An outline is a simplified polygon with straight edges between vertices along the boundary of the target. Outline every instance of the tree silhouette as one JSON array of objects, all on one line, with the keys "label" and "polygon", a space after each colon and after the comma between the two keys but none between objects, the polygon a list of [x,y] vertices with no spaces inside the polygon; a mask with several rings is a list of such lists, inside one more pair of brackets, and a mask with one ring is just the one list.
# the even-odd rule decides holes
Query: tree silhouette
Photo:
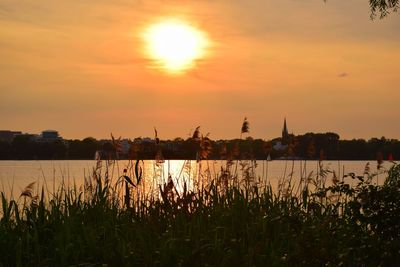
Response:
[{"label": "tree silhouette", "polygon": [[[397,11],[399,7],[399,0],[369,0],[369,3],[371,11],[371,19],[374,19],[378,14],[381,19],[385,17],[391,12],[397,12]],[[325,3],[329,0],[324,0]]]},{"label": "tree silhouette", "polygon": [[388,15],[391,11],[396,12],[399,7],[399,0],[369,0],[371,11],[371,18],[375,18],[377,14],[380,14],[380,18],[382,18]]}]

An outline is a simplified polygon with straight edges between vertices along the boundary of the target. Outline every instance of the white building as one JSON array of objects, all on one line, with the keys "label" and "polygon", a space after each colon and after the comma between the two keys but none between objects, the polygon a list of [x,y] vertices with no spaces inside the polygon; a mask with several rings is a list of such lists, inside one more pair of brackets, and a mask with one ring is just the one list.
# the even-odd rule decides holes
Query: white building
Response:
[{"label": "white building", "polygon": [[41,142],[45,143],[48,142],[63,141],[63,139],[59,134],[57,131],[53,130],[43,130],[41,134],[37,136],[36,141],[37,142]]}]

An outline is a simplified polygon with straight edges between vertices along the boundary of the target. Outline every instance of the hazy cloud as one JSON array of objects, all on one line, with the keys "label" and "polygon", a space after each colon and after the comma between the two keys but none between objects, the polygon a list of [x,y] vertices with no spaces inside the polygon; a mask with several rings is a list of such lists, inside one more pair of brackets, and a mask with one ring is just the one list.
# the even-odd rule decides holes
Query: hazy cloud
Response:
[{"label": "hazy cloud", "polygon": [[340,78],[344,78],[350,75],[348,74],[350,73],[344,72],[340,73],[336,76]]}]

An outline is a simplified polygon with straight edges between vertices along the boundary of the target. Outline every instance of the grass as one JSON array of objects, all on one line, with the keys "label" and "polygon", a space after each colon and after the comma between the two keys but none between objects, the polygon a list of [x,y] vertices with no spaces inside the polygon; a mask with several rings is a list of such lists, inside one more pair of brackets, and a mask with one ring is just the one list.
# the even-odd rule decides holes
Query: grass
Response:
[{"label": "grass", "polygon": [[[129,183],[126,177],[114,182],[105,174],[96,176],[81,191],[75,187],[69,189],[61,188],[53,194],[44,191],[34,192],[32,184],[26,187],[19,199],[10,200],[1,195],[0,246],[0,266],[96,266],[100,265],[119,266],[303,266],[396,266],[400,259],[400,165],[394,163],[386,174],[384,185],[371,185],[373,176],[367,172],[363,176],[349,175],[342,182],[337,178],[329,188],[317,180],[318,187],[312,189],[311,179],[302,179],[301,186],[291,184],[293,180],[283,181],[279,192],[273,192],[270,186],[248,182],[252,175],[248,170],[242,180],[232,176],[228,170],[224,170],[207,185],[201,184],[188,190],[185,184],[182,191],[177,189],[172,178],[165,184],[160,186],[156,195],[142,195],[140,191],[140,169],[135,164],[135,173]],[[326,179],[322,170],[318,175],[319,179]],[[241,169],[250,170],[245,164],[241,162]]]}]

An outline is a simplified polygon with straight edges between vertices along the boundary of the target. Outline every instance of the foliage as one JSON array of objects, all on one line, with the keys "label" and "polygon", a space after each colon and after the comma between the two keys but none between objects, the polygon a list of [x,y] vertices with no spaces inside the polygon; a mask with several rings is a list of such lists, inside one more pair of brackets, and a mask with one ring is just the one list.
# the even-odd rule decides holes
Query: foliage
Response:
[{"label": "foliage", "polygon": [[[397,12],[397,11],[399,7],[399,0],[369,0],[369,4],[371,11],[371,19],[374,19],[378,14],[381,19],[385,17],[392,12]],[[325,3],[329,0],[324,0]]]},{"label": "foliage", "polygon": [[382,18],[388,15],[391,11],[396,12],[399,6],[399,0],[370,0],[369,3],[370,3],[371,11],[371,18],[373,18],[378,14],[376,13],[380,14],[380,18]]},{"label": "foliage", "polygon": [[[208,151],[207,159],[221,159],[220,151],[225,150],[225,158],[245,158],[250,159],[248,151],[251,151],[254,159],[266,159],[269,154],[273,158],[285,157],[290,156],[305,159],[319,159],[322,151],[325,159],[332,160],[338,159],[345,160],[375,160],[378,153],[382,153],[384,160],[392,155],[394,159],[400,159],[400,140],[380,138],[344,140],[340,140],[336,133],[307,133],[303,135],[291,136],[288,148],[284,150],[275,150],[274,145],[282,139],[278,138],[268,141],[260,139],[254,139],[248,136],[244,139],[222,140],[212,140],[207,136],[202,136],[198,126],[193,133],[193,137],[186,139],[177,138],[173,140],[161,140],[156,137],[158,141],[137,138],[133,141],[129,141],[130,148],[129,152],[121,153],[120,140],[100,141],[89,137],[82,140],[69,140],[65,143],[59,142],[40,144],[23,137],[17,138],[11,143],[0,141],[0,159],[93,159],[96,151],[100,151],[99,156],[103,159],[153,159],[162,149],[162,156],[166,159],[196,159],[199,153],[199,144],[203,145],[202,151]],[[244,119],[240,134],[249,133],[249,122]],[[115,143],[120,143],[118,150]],[[309,153],[312,146],[314,153]]]}]

